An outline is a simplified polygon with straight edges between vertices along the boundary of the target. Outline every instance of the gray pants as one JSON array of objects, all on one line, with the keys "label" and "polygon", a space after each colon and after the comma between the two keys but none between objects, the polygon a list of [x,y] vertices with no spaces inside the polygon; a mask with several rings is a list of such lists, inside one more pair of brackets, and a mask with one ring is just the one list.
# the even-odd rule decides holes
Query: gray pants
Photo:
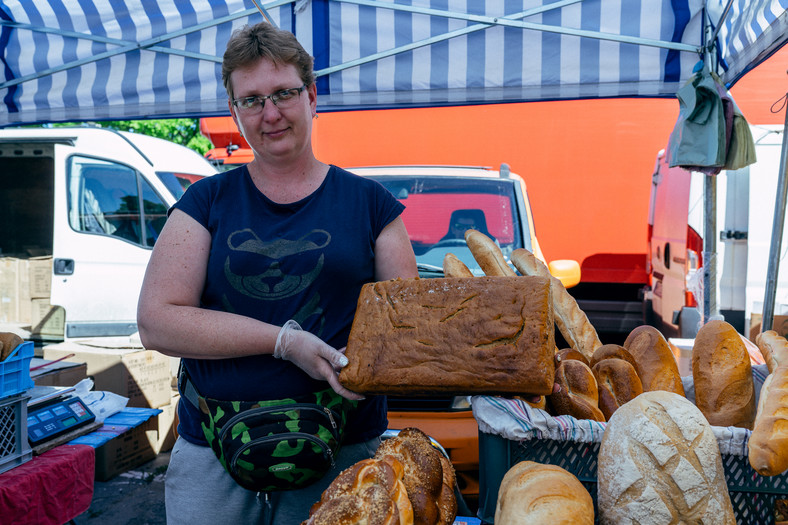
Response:
[{"label": "gray pants", "polygon": [[343,446],[338,454],[334,468],[319,481],[301,490],[285,491],[263,494],[249,491],[239,486],[224,469],[210,448],[192,444],[179,437],[172,451],[165,481],[165,500],[168,525],[192,525],[221,523],[251,525],[299,525],[308,518],[310,507],[320,499],[321,494],[341,471],[359,461],[373,456],[380,442],[379,437],[363,443]]}]

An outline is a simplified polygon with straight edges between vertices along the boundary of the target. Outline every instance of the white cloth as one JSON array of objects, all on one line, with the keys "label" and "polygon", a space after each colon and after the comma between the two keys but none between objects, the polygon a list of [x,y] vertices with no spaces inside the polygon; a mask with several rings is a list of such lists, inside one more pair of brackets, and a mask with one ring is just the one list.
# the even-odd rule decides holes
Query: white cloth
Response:
[{"label": "white cloth", "polygon": [[[523,401],[491,396],[473,396],[472,401],[472,410],[481,432],[498,435],[510,440],[521,441],[533,439],[550,439],[558,441],[600,442],[607,423],[588,420],[579,420],[571,416],[552,416],[543,410],[533,408]],[[722,455],[747,456],[747,445],[751,430],[737,427],[712,427]],[[752,366],[757,405],[763,382],[768,374],[766,365]],[[694,387],[692,376],[682,378],[687,398],[694,403]]]}]

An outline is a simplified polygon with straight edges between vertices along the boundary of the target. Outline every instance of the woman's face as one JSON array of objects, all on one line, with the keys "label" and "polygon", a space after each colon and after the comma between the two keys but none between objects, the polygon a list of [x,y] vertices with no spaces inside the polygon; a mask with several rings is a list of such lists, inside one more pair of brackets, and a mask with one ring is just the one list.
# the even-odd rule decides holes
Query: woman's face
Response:
[{"label": "woman's face", "polygon": [[[285,107],[278,106],[267,98],[261,110],[258,103],[252,109],[246,110],[230,102],[230,108],[234,121],[254,152],[257,160],[267,163],[278,163],[296,159],[305,154],[311,155],[311,134],[312,120],[316,106],[316,89],[313,84],[302,91]],[[268,59],[262,59],[254,65],[233,71],[231,77],[235,100],[247,97],[272,95],[283,90],[303,87],[303,83],[295,67],[289,64],[278,66]]]}]

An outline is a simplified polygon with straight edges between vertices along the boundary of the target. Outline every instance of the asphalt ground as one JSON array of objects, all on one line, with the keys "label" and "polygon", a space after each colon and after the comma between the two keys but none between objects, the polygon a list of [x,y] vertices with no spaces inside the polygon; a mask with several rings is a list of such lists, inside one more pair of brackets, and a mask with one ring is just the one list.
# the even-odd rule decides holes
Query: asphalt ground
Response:
[{"label": "asphalt ground", "polygon": [[159,454],[154,460],[119,475],[105,482],[95,482],[92,502],[88,510],[73,520],[76,525],[164,525],[166,521],[164,497],[164,479],[170,456],[170,451]]}]

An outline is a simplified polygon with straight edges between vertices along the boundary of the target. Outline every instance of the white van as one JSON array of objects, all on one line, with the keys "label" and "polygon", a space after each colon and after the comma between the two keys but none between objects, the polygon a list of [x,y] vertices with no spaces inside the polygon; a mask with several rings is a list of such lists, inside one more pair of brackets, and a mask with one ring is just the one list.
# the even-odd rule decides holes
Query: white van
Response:
[{"label": "white van", "polygon": [[[774,125],[750,125],[756,147],[757,163],[740,170],[721,172],[717,177],[716,223],[717,227],[716,271],[717,279],[716,297],[718,312],[743,335],[749,336],[751,327],[762,315],[783,135],[783,127]],[[651,289],[647,297],[652,317],[648,320],[669,337],[695,338],[701,318],[700,308],[692,291],[698,273],[703,266],[703,240],[705,220],[704,189],[704,174],[668,167],[664,149],[658,154],[653,178],[649,216],[649,272]],[[783,260],[788,244],[783,242],[774,312],[774,316],[788,314],[788,273]]]},{"label": "white van", "polygon": [[[6,308],[0,322],[24,323],[30,315],[35,320],[35,301],[43,301],[47,307],[61,307],[63,338],[130,335],[136,331],[136,307],[144,273],[153,246],[166,218],[166,213],[190,184],[200,178],[217,172],[198,152],[168,141],[143,135],[98,128],[62,128],[0,129],[0,259],[5,276],[0,275],[0,298],[6,307],[16,305],[16,311]],[[25,301],[33,301],[33,314]],[[48,297],[36,297],[43,291]]]}]

